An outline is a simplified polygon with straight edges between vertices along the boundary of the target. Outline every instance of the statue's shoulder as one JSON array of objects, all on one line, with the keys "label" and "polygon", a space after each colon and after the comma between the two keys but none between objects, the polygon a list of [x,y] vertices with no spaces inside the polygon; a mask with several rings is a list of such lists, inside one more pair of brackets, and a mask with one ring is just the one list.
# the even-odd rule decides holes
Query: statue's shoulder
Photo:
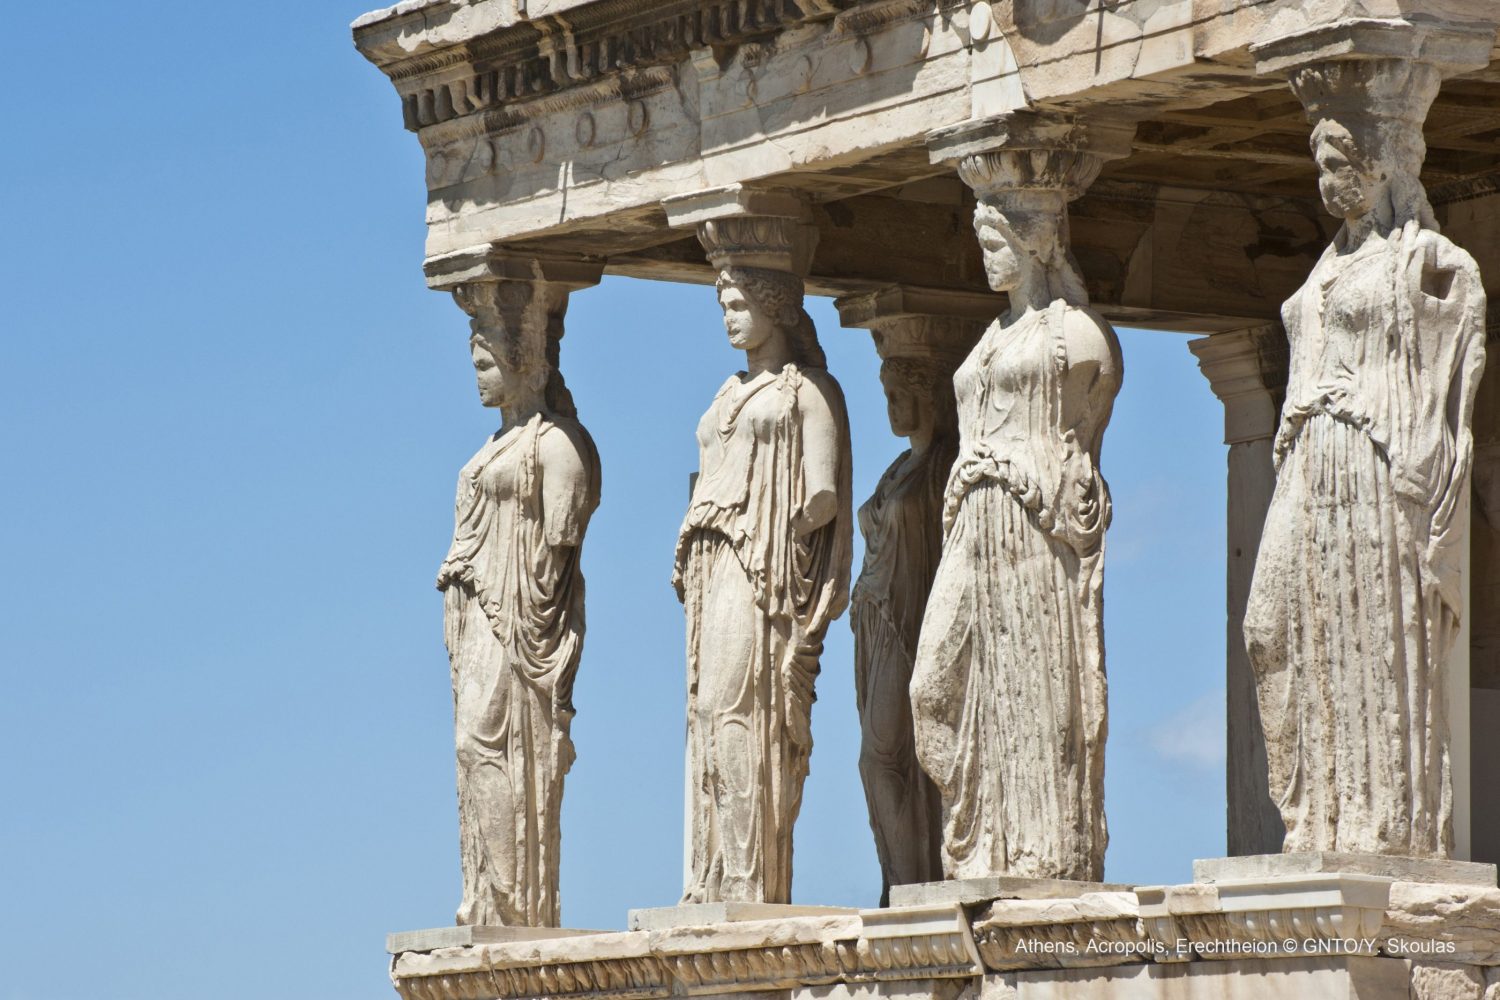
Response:
[{"label": "statue's shoulder", "polygon": [[813,393],[831,401],[835,401],[842,408],[844,398],[841,386],[833,375],[825,369],[788,365],[787,372],[796,371],[799,382],[798,387],[800,393]]},{"label": "statue's shoulder", "polygon": [[1466,250],[1438,231],[1423,228],[1419,230],[1416,238],[1418,247],[1428,261],[1436,266],[1461,272],[1478,280],[1480,271],[1477,262]]},{"label": "statue's shoulder", "polygon": [[540,419],[537,426],[538,442],[537,448],[539,457],[543,464],[548,464],[552,461],[572,461],[590,464],[589,456],[593,455],[596,449],[591,435],[576,419],[558,416],[548,416]]},{"label": "statue's shoulder", "polygon": [[1100,336],[1110,340],[1115,336],[1113,326],[1108,320],[1088,305],[1069,304],[1062,309],[1063,326],[1065,335]]},{"label": "statue's shoulder", "polygon": [[1438,231],[1422,228],[1410,237],[1413,263],[1420,263],[1420,278],[1413,274],[1411,280],[1428,299],[1445,303],[1444,308],[1459,303],[1482,302],[1484,296],[1483,283],[1477,263],[1468,252]]},{"label": "statue's shoulder", "polygon": [[1116,333],[1108,320],[1088,306],[1071,305],[1062,310],[1063,338],[1066,348],[1066,363],[1068,367],[1084,363],[1096,363],[1102,372],[1117,375],[1122,366],[1121,351]]}]

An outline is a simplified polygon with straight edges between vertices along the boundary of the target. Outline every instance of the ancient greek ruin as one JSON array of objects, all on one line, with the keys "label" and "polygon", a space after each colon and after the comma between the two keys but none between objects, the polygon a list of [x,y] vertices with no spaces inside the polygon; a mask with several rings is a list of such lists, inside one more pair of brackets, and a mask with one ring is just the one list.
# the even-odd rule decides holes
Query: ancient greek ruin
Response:
[{"label": "ancient greek ruin", "polygon": [[[453,685],[463,894],[454,926],[390,935],[391,982],[406,1000],[626,1000],[743,995],[749,1000],[1497,1000],[1500,990],[1500,365],[1485,366],[1500,275],[1500,6],[1489,0],[408,0],[355,21],[354,44],[394,85],[403,122],[426,154],[426,281],[467,313],[479,404],[498,410],[499,427],[459,472],[453,542],[438,574]],[[560,350],[568,302],[607,275],[710,285],[743,370],[728,372],[697,428],[698,466],[674,554],[687,671],[684,883],[679,906],[631,912],[625,932],[565,929],[557,882],[574,684],[586,641],[581,549],[601,495],[600,457],[564,382]],[[1192,859],[1192,883],[1106,884],[1107,644],[1102,603],[1109,558],[1109,417],[1130,365],[1115,327],[1182,336],[1223,409],[1227,475],[1225,632],[1227,857]],[[855,910],[792,897],[793,837],[812,751],[811,711],[830,627],[852,627],[861,781],[879,865],[880,906]],[[869,497],[852,495],[850,420],[804,297],[832,296],[842,325],[873,337],[893,435],[907,443]]]}]

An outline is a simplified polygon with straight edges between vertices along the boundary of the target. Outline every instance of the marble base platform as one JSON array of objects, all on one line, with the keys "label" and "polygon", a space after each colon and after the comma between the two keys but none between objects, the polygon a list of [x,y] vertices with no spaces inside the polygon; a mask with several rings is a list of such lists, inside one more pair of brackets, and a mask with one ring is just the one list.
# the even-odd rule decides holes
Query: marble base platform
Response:
[{"label": "marble base platform", "polygon": [[1053,879],[1039,879],[1004,876],[989,877],[898,885],[890,888],[890,906],[895,907],[953,903],[971,905],[1002,899],[1030,900],[1071,898],[1090,893],[1131,891],[1129,885]]},{"label": "marble base platform", "polygon": [[[391,981],[404,1000],[676,1000],[692,997],[750,1000],[1262,1000],[1500,1000],[1500,888],[1468,882],[1419,881],[1363,872],[1306,871],[1127,889],[1083,883],[948,887],[946,901],[860,910],[833,907],[714,904],[632,911],[630,931],[602,932],[505,928],[447,928],[392,936]],[[1200,862],[1200,875],[1244,874],[1269,861]],[[1474,869],[1447,870],[1472,880]],[[1327,855],[1307,865],[1328,866]]]},{"label": "marble base platform", "polygon": [[1294,875],[1343,873],[1375,876],[1410,882],[1473,885],[1494,888],[1498,885],[1496,864],[1453,860],[1336,852],[1306,852],[1302,853],[1271,854],[1196,860],[1193,864],[1194,881],[1199,882],[1220,882]]}]

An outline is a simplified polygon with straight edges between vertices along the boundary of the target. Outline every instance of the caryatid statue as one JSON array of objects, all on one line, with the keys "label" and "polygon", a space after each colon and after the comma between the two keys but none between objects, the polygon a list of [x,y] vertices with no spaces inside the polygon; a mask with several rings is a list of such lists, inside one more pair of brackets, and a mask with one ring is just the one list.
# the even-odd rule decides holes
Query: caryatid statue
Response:
[{"label": "caryatid statue", "polygon": [[[923,294],[896,287],[837,301],[843,325],[869,327],[882,362],[880,373],[892,432],[911,442],[883,474],[874,493],[857,512],[865,543],[864,562],[850,601],[855,644],[855,687],[861,727],[859,766],[882,875],[881,905],[888,905],[890,886],[942,880],[942,819],[940,793],[917,759],[909,689],[922,621],[942,547],[942,514],[946,484],[958,451],[958,420],[953,388],[954,371],[982,332],[984,321],[934,311],[957,303],[921,302]],[[987,301],[972,301],[980,309],[993,306]]]},{"label": "caryatid statue", "polygon": [[[1440,234],[1419,175],[1425,155],[1422,126],[1445,71],[1443,57],[1485,66],[1493,37],[1449,36],[1407,25],[1373,39],[1385,58],[1361,58],[1358,31],[1349,57],[1310,61],[1297,56],[1321,48],[1311,36],[1260,47],[1257,56],[1288,74],[1313,126],[1311,142],[1324,205],[1345,223],[1303,286],[1282,308],[1291,354],[1287,392],[1273,454],[1277,478],[1260,545],[1244,626],[1265,731],[1270,785],[1286,826],[1285,851],[1332,851],[1447,857],[1453,848],[1451,768],[1444,674],[1462,614],[1461,563],[1469,498],[1473,401],[1484,363],[1485,295],[1474,259]],[[1420,58],[1391,58],[1391,44],[1403,31]]]},{"label": "caryatid statue", "polygon": [[464,467],[458,479],[454,539],[436,582],[445,595],[445,630],[454,694],[463,899],[456,918],[460,925],[559,926],[560,815],[564,778],[575,758],[571,739],[572,693],[584,637],[584,583],[579,561],[585,530],[600,498],[600,467],[593,441],[581,424],[556,364],[569,285],[541,280],[483,280],[458,285],[454,298],[472,318],[470,346],[481,404],[500,410],[501,426]]},{"label": "caryatid statue", "polygon": [[790,902],[793,835],[811,751],[811,710],[824,633],[847,606],[852,537],[849,431],[842,391],[829,372],[813,326],[802,306],[803,282],[793,261],[810,253],[805,225],[783,218],[729,218],[702,222],[698,235],[718,273],[717,290],[730,343],[746,354],[746,369],[725,381],[697,428],[700,466],[677,545],[674,584],[686,611],[688,682],[688,870],[683,902]]},{"label": "caryatid statue", "polygon": [[1009,309],[991,324],[955,376],[961,449],[945,492],[943,550],[924,618],[911,685],[918,756],[943,795],[943,864],[949,879],[997,875],[1094,881],[1101,879],[1107,836],[1102,802],[1106,715],[1102,601],[1104,540],[1112,505],[1099,463],[1102,439],[1123,374],[1120,346],[1110,325],[1089,308],[1083,282],[1069,249],[1067,206],[1097,175],[1104,156],[1128,152],[1130,129],[1091,129],[1022,112],[997,122],[939,133],[929,140],[936,158],[957,160],[959,175],[978,195],[975,223],[990,287],[1009,296]]}]

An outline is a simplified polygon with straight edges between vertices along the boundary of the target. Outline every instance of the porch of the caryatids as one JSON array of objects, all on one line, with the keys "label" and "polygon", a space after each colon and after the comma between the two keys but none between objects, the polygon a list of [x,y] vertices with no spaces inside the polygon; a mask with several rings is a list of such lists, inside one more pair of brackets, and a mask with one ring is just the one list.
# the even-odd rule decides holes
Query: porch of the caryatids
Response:
[{"label": "porch of the caryatids", "polygon": [[584,583],[579,563],[584,535],[600,496],[600,465],[593,441],[583,427],[557,364],[569,293],[599,281],[599,264],[547,259],[493,250],[439,262],[428,271],[433,286],[448,289],[471,319],[469,345],[481,405],[499,410],[501,424],[458,474],[453,541],[436,580],[444,595],[444,620],[454,697],[463,899],[456,917],[460,925],[560,927],[559,874],[563,784],[575,756],[570,734],[573,688],[584,638]]},{"label": "porch of the caryatids", "polygon": [[979,199],[974,219],[990,287],[1009,296],[1009,308],[991,324],[955,375],[960,451],[944,497],[944,544],[921,631],[911,686],[917,754],[943,797],[943,869],[950,880],[1004,876],[1096,882],[1101,878],[1107,837],[1103,807],[1106,712],[1102,602],[1104,539],[1112,507],[1099,463],[1100,447],[1124,370],[1119,344],[1110,325],[1091,308],[1069,244],[1068,203],[1082,194],[1108,159],[1128,155],[1134,127],[1044,112],[1019,112],[938,132],[928,138],[933,160],[952,164]]},{"label": "porch of the caryatids", "polygon": [[1246,610],[1244,635],[1257,683],[1272,795],[1287,829],[1283,850],[1448,858],[1455,854],[1454,820],[1468,789],[1455,787],[1454,729],[1467,730],[1467,710],[1452,712],[1449,695],[1467,695],[1468,679],[1446,677],[1456,652],[1462,614],[1471,464],[1473,403],[1484,361],[1485,297],[1473,258],[1440,234],[1419,175],[1424,158],[1423,122],[1445,76],[1488,65],[1494,29],[1395,20],[1345,22],[1266,42],[1253,48],[1261,72],[1284,74],[1307,112],[1324,205],[1344,224],[1304,285],[1282,309],[1291,352],[1287,390],[1272,456],[1277,472]]},{"label": "porch of the caryatids", "polygon": [[698,427],[699,470],[677,544],[674,583],[686,612],[688,686],[688,822],[683,903],[790,903],[793,833],[811,753],[811,711],[825,630],[848,606],[852,539],[849,425],[841,388],[829,373],[813,324],[803,308],[804,280],[817,238],[805,205],[790,193],[735,187],[675,198],[665,204],[671,224],[693,228],[718,275],[716,287],[730,344],[745,354],[745,370],[730,375],[717,391]]},{"label": "porch of the caryatids", "polygon": [[855,688],[861,726],[859,765],[882,875],[881,905],[888,904],[891,886],[943,880],[941,797],[917,758],[909,689],[921,625],[941,552],[943,499],[958,451],[958,416],[952,376],[1003,303],[997,296],[893,286],[874,292],[836,299],[842,325],[870,329],[881,364],[880,375],[892,431],[911,445],[892,462],[857,515],[865,543],[864,563],[851,595],[851,623],[855,638]]}]

